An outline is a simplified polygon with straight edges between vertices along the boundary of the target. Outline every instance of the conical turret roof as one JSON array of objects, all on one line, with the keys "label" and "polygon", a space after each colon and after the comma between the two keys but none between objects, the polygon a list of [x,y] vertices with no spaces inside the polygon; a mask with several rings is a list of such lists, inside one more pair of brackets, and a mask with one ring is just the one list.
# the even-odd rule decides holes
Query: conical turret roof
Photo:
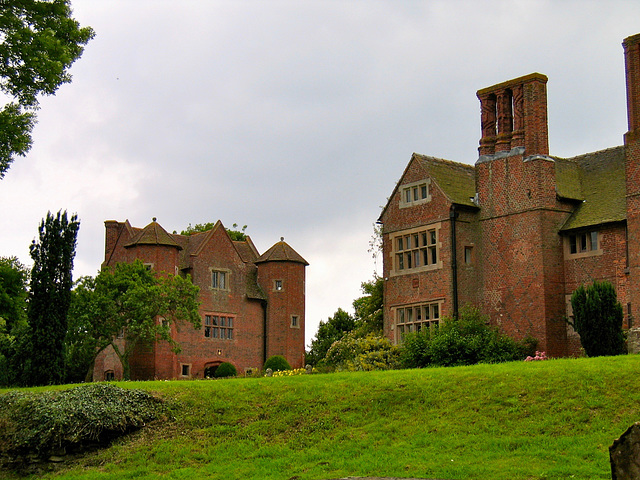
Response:
[{"label": "conical turret roof", "polygon": [[154,218],[152,222],[145,227],[133,237],[131,241],[124,246],[127,247],[131,247],[139,245],[158,245],[175,247],[180,250],[183,248],[171,237],[172,236],[161,227]]},{"label": "conical turret roof", "polygon": [[257,259],[254,263],[273,262],[271,261],[284,262],[289,262],[300,263],[306,266],[309,265],[307,261],[285,242],[283,236],[280,241],[275,244]]}]

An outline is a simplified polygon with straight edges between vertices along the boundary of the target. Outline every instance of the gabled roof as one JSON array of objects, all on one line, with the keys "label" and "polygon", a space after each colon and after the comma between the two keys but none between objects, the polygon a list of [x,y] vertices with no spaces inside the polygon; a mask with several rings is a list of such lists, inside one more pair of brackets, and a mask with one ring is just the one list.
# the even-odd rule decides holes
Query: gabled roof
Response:
[{"label": "gabled roof", "polygon": [[134,235],[130,242],[124,245],[125,248],[141,245],[158,245],[174,247],[180,250],[184,248],[176,242],[169,233],[168,233],[157,223],[155,217],[152,222]]},{"label": "gabled roof", "polygon": [[476,174],[474,166],[437,158],[418,154],[414,154],[430,177],[434,180],[446,196],[452,203],[474,207],[476,206],[473,201],[476,191]]},{"label": "gabled roof", "polygon": [[564,231],[626,220],[625,150],[620,146],[565,159],[555,157],[557,191],[558,197],[581,202],[562,227],[560,231]]},{"label": "gabled roof", "polygon": [[309,265],[307,261],[301,256],[281,238],[281,241],[275,244],[255,261],[256,264],[260,263],[277,261],[275,262],[290,262],[301,263],[305,265]]},{"label": "gabled roof", "polygon": [[476,208],[478,207],[473,201],[476,191],[476,179],[475,166],[429,156],[413,153],[410,161],[404,171],[400,179],[397,183],[382,212],[378,220],[380,222],[400,186],[411,164],[415,161],[421,166],[425,173],[425,177],[431,178],[446,197],[452,204],[463,205]]}]

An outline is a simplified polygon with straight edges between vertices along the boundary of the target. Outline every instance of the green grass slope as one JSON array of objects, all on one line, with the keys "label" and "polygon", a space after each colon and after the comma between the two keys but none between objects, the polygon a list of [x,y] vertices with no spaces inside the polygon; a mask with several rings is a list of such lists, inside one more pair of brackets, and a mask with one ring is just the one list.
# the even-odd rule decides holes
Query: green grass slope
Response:
[{"label": "green grass slope", "polygon": [[118,385],[148,390],[176,403],[176,422],[152,426],[74,464],[39,478],[72,479],[328,479],[355,476],[416,477],[450,479],[611,479],[608,446],[633,423],[640,420],[640,355],[604,358],[531,362],[466,367],[215,381],[190,381],[122,383]]}]

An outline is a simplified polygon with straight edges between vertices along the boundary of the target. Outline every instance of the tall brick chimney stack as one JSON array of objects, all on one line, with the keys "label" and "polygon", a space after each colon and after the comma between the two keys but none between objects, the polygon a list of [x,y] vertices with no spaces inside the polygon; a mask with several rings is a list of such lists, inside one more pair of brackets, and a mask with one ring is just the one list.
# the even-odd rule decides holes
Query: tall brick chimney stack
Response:
[{"label": "tall brick chimney stack", "polygon": [[633,135],[633,139],[637,139],[640,131],[640,33],[627,38],[623,41],[623,45],[625,58],[625,65],[627,97],[628,122],[629,134]]},{"label": "tall brick chimney stack", "polygon": [[528,75],[480,90],[476,93],[481,104],[481,117],[482,135],[479,148],[479,155],[490,155],[503,151],[507,152],[516,147],[524,147],[524,155],[548,155],[547,95],[546,90],[547,76],[537,73]]}]

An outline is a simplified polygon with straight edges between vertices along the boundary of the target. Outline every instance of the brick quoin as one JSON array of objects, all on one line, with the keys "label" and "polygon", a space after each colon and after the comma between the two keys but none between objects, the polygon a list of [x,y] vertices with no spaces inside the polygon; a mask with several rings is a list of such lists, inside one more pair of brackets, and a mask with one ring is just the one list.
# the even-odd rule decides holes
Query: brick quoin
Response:
[{"label": "brick quoin", "polygon": [[[137,345],[130,359],[131,379],[136,380],[190,378],[203,378],[223,362],[231,362],[240,374],[260,368],[270,355],[283,355],[294,368],[304,367],[305,297],[305,271],[308,263],[282,239],[260,256],[249,236],[243,241],[232,241],[221,222],[217,222],[212,230],[187,236],[168,233],[154,220],[144,228],[134,228],[127,222],[105,221],[105,258],[103,268],[111,267],[120,262],[130,263],[138,259],[160,275],[174,274],[190,275],[194,284],[199,286],[200,315],[204,327],[198,330],[188,325],[172,325],[172,338],[179,343],[182,352],[175,354],[166,341],[149,345]],[[110,346],[98,355],[94,369],[94,381],[122,377],[122,366]],[[205,319],[206,315],[233,319],[232,338],[211,335],[205,337]],[[225,288],[216,288],[212,283],[213,271],[225,273]],[[280,282],[281,288],[276,288],[276,280]],[[121,346],[125,339],[117,339]]]},{"label": "brick quoin", "polygon": [[[567,322],[571,314],[568,300],[577,287],[598,280],[608,280],[614,285],[625,312],[624,328],[632,328],[640,310],[640,33],[624,40],[629,131],[624,135],[624,145],[571,158],[550,156],[548,142],[546,75],[534,73],[479,90],[481,136],[477,159],[473,166],[416,154],[411,158],[379,219],[383,227],[384,334],[398,344],[408,327],[399,312],[415,305],[439,301],[442,317],[455,315],[455,297],[460,305],[473,304],[504,332],[517,339],[533,336],[550,356],[576,356],[581,354],[579,338]],[[398,267],[398,238],[435,226],[438,230],[438,266],[415,265]],[[428,184],[429,196],[423,197],[415,187]],[[410,328],[419,328],[416,321]]]}]

